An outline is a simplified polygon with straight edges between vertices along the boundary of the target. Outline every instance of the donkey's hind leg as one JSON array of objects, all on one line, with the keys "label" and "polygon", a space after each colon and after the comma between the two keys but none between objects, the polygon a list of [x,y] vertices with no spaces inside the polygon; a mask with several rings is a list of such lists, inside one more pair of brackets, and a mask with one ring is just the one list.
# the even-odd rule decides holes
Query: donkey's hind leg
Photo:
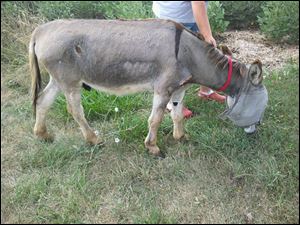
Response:
[{"label": "donkey's hind leg", "polygon": [[36,106],[36,120],[34,128],[34,134],[38,136],[40,138],[47,141],[52,141],[54,137],[47,132],[46,123],[46,116],[47,112],[51,106],[60,90],[55,80],[51,77],[50,76],[50,80],[48,84],[41,94],[38,96]]},{"label": "donkey's hind leg", "polygon": [[81,98],[80,91],[81,87],[79,86],[77,87],[72,87],[71,89],[67,90],[64,91],[67,101],[68,106],[68,110],[72,115],[75,120],[79,125],[83,134],[83,135],[87,142],[94,145],[102,143],[102,142],[91,128],[87,122],[85,118],[83,108],[81,104]]}]

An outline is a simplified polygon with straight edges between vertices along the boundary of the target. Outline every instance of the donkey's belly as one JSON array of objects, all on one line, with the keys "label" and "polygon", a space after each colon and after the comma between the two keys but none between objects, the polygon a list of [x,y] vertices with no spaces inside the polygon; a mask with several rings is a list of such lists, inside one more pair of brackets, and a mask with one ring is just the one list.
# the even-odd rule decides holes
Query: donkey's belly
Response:
[{"label": "donkey's belly", "polygon": [[82,77],[82,81],[92,87],[98,90],[118,95],[124,95],[153,89],[153,85],[159,73],[159,71],[157,63],[144,61],[115,60],[114,62],[108,63],[100,63],[96,65],[87,71]]},{"label": "donkey's belly", "polygon": [[92,83],[87,81],[83,80],[83,84],[84,83],[97,90],[111,94],[118,95],[126,95],[135,93],[139,92],[148,91],[154,90],[153,89],[151,82],[146,83],[142,83],[138,84],[137,83],[133,84],[129,84],[121,85],[117,87],[116,86],[110,87],[105,87],[104,85]]}]

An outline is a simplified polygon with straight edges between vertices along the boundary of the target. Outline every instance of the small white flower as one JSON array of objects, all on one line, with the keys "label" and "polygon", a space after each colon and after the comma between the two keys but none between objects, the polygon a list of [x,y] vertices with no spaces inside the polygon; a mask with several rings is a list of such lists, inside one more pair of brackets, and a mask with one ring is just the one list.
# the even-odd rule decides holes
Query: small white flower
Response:
[{"label": "small white flower", "polygon": [[119,138],[115,138],[115,143],[119,143],[120,141],[120,139]]},{"label": "small white flower", "polygon": [[114,112],[116,112],[120,111],[119,110],[116,106],[114,110],[116,111]]},{"label": "small white flower", "polygon": [[94,131],[94,132],[96,136],[99,136],[100,132],[97,130]]}]

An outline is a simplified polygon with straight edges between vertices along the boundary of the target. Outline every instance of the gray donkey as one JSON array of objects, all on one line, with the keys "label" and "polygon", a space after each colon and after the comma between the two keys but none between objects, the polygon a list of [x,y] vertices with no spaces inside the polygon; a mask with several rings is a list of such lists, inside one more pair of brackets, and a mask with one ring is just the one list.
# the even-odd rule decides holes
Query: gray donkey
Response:
[{"label": "gray donkey", "polygon": [[[245,127],[259,123],[266,105],[266,101],[261,102],[262,97],[266,99],[266,92],[260,92],[265,87],[261,84],[262,78],[262,67],[259,59],[249,66],[234,60],[232,64],[228,63],[228,57],[216,48],[205,42],[201,36],[186,29],[179,24],[169,20],[150,19],[148,20],[127,21],[117,20],[58,20],[47,23],[36,28],[32,35],[29,47],[29,56],[32,73],[32,82],[33,104],[36,120],[34,128],[35,135],[46,140],[51,140],[52,136],[47,132],[45,120],[46,114],[58,93],[62,91],[66,97],[68,110],[78,123],[87,142],[95,145],[102,142],[101,138],[95,133],[86,121],[80,99],[80,91],[83,84],[87,85],[96,89],[118,95],[150,90],[154,92],[152,111],[149,120],[149,131],[145,141],[146,148],[154,155],[160,155],[161,153],[157,145],[157,131],[163,117],[166,106],[169,101],[173,102],[171,114],[174,125],[173,135],[176,140],[184,136],[182,101],[185,89],[192,83],[204,85],[216,90],[223,86],[226,81],[228,85],[224,92],[230,96],[233,103],[227,111],[227,117],[241,127]],[[45,89],[41,92],[41,80],[39,64],[43,64],[50,75],[50,80]],[[228,80],[228,70],[232,68],[232,78]],[[245,121],[242,125],[237,121]]]}]

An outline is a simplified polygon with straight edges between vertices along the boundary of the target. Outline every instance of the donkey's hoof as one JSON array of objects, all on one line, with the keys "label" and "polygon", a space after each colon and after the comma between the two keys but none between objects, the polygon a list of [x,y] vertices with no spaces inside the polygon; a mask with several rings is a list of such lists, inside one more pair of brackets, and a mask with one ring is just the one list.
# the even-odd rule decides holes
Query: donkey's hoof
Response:
[{"label": "donkey's hoof", "polygon": [[47,132],[35,132],[37,131],[34,132],[35,134],[38,138],[40,140],[47,142],[53,142],[54,140],[54,136],[50,134]]},{"label": "donkey's hoof", "polygon": [[173,137],[174,139],[179,141],[185,137],[185,134],[183,133],[179,134],[175,133],[177,134],[173,134]]},{"label": "donkey's hoof", "polygon": [[88,143],[91,145],[99,145],[99,146],[103,145],[104,141],[100,138],[99,133],[99,131],[95,131],[93,132],[94,131],[90,132],[86,135],[84,135],[87,142]]},{"label": "donkey's hoof", "polygon": [[165,157],[164,153],[161,152],[157,146],[147,146],[148,149],[150,154],[151,154],[156,157],[161,158],[165,158]]},{"label": "donkey's hoof", "polygon": [[164,153],[160,151],[157,156],[156,154],[155,157],[157,157],[159,159],[164,159],[166,157],[165,153]]},{"label": "donkey's hoof", "polygon": [[176,141],[183,142],[190,140],[189,139],[189,135],[187,134],[181,134],[183,135],[178,136],[180,135],[176,136],[173,135],[173,137]]},{"label": "donkey's hoof", "polygon": [[88,144],[95,146],[100,146],[104,145],[104,141],[99,137],[97,137],[96,135],[86,140]]},{"label": "donkey's hoof", "polygon": [[41,138],[39,138],[43,141],[51,143],[54,141],[54,136],[50,134],[47,134],[47,135]]},{"label": "donkey's hoof", "polygon": [[156,154],[149,152],[151,151],[147,151],[147,154],[155,159],[164,159],[166,157],[165,153],[164,153],[160,151],[159,153],[154,153]]},{"label": "donkey's hoof", "polygon": [[93,146],[100,146],[104,145],[104,141],[98,138],[94,140],[87,140],[87,143]]}]

